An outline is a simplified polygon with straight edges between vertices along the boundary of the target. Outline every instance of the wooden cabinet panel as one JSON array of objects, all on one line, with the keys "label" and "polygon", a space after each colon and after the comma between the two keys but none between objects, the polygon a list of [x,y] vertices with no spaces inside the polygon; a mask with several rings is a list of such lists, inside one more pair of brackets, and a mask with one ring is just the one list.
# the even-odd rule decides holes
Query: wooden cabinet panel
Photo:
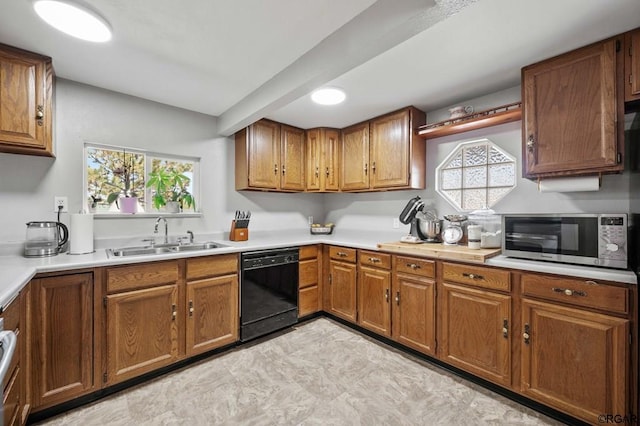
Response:
[{"label": "wooden cabinet panel", "polygon": [[52,133],[52,110],[53,70],[50,58],[24,51],[0,44],[0,152],[6,152],[36,155],[53,156]]},{"label": "wooden cabinet panel", "polygon": [[341,133],[341,150],[340,161],[341,165],[340,186],[342,191],[365,190],[369,188],[369,123],[365,122],[343,129]]},{"label": "wooden cabinet panel", "polygon": [[625,48],[626,52],[625,57],[625,101],[631,101],[640,100],[640,28],[625,34]]},{"label": "wooden cabinet panel", "polygon": [[522,370],[521,391],[524,395],[594,424],[598,424],[598,415],[610,413],[629,413],[626,403],[627,387],[627,370],[629,321],[611,316],[524,299],[522,305],[523,340],[522,347]]},{"label": "wooden cabinet panel", "polygon": [[302,246],[299,251],[299,281],[298,304],[298,317],[302,317],[322,310],[321,283],[321,273],[320,264],[321,260],[319,245]]},{"label": "wooden cabinet panel", "polygon": [[239,321],[238,308],[238,275],[234,274],[187,283],[187,304],[186,347],[187,357],[232,343],[238,340]]},{"label": "wooden cabinet panel", "polygon": [[93,379],[93,320],[93,275],[89,273],[76,274],[41,278],[32,281],[33,313],[33,333],[31,337],[32,352],[33,398],[34,409],[50,406],[79,396],[95,389]]},{"label": "wooden cabinet panel", "polygon": [[178,278],[178,266],[176,261],[167,261],[142,264],[135,264],[127,266],[115,267],[106,269],[107,292],[111,293],[170,283],[174,283]]},{"label": "wooden cabinet panel", "polygon": [[443,263],[442,270],[443,280],[453,282],[475,286],[490,289],[504,291],[511,291],[510,272],[507,270],[490,268],[472,265],[448,263]]},{"label": "wooden cabinet panel", "polygon": [[317,245],[309,245],[305,246],[301,246],[299,250],[299,258],[300,260],[304,260],[318,257],[319,250],[319,246]]},{"label": "wooden cabinet panel", "polygon": [[306,130],[306,190],[311,191],[330,192],[339,190],[339,163],[340,133],[337,129],[318,128]]},{"label": "wooden cabinet panel", "polygon": [[354,264],[331,260],[329,264],[328,289],[329,295],[328,299],[329,305],[327,308],[330,313],[355,323],[357,311],[356,290],[356,265]]},{"label": "wooden cabinet panel", "polygon": [[621,77],[621,53],[616,51],[620,48],[621,37],[593,44],[522,69],[523,111],[523,175],[528,178],[559,175],[571,175],[617,171],[623,170],[623,163],[617,158],[622,152],[622,136],[619,126],[623,121],[622,93],[617,93],[618,77]]},{"label": "wooden cabinet panel", "polygon": [[186,279],[191,280],[222,275],[233,274],[237,274],[238,270],[238,258],[236,254],[230,254],[226,255],[220,255],[190,258],[186,260]]},{"label": "wooden cabinet panel", "polygon": [[312,286],[307,287],[299,289],[298,316],[303,317],[310,314],[320,311],[320,296],[319,287],[317,284]]},{"label": "wooden cabinet panel", "polygon": [[281,175],[280,188],[284,190],[303,191],[305,188],[305,135],[304,130],[285,125],[281,125],[281,145],[280,149],[281,161]]},{"label": "wooden cabinet panel", "polygon": [[20,424],[22,408],[25,404],[25,399],[23,395],[25,384],[25,375],[22,368],[25,364],[23,360],[24,352],[24,335],[22,331],[21,320],[21,296],[17,296],[2,312],[0,316],[3,320],[3,324],[4,330],[10,330],[14,332],[17,340],[15,349],[13,355],[2,384],[4,413],[4,425]]},{"label": "wooden cabinet panel", "polygon": [[261,120],[249,126],[248,139],[248,160],[249,164],[248,177],[248,181],[249,187],[255,188],[274,189],[278,189],[280,180],[280,124],[266,120]]},{"label": "wooden cabinet panel", "polygon": [[318,283],[318,262],[317,258],[316,258],[299,261],[299,288],[303,288],[319,284]]},{"label": "wooden cabinet panel", "polygon": [[110,385],[142,374],[172,363],[178,359],[178,334],[177,297],[178,293],[177,284],[114,294],[107,297],[107,384]]},{"label": "wooden cabinet panel", "polygon": [[418,275],[425,277],[434,278],[435,276],[435,261],[418,258],[401,256],[395,256],[395,266],[394,268],[396,272],[400,272]]},{"label": "wooden cabinet panel", "polygon": [[358,263],[362,266],[371,266],[376,268],[389,269],[391,268],[391,255],[383,253],[372,251],[367,251],[361,250],[358,254]]},{"label": "wooden cabinet panel", "polygon": [[356,261],[357,250],[355,249],[336,246],[329,246],[329,255],[330,259],[341,260],[339,261],[350,262],[355,263]]},{"label": "wooden cabinet panel", "polygon": [[21,378],[21,372],[19,366],[15,371],[9,370],[7,377],[7,384],[4,389],[3,398],[3,425],[7,426],[18,425],[20,424],[20,400],[21,386],[20,382]]},{"label": "wooden cabinet panel", "polygon": [[363,327],[382,335],[389,337],[391,336],[391,305],[390,301],[391,295],[391,271],[367,267],[360,267],[358,274],[358,298],[357,323]]},{"label": "wooden cabinet panel", "polygon": [[484,378],[505,386],[511,385],[511,296],[444,283],[439,318],[441,326],[440,338],[441,344],[440,356],[442,360]]},{"label": "wooden cabinet panel", "polygon": [[579,306],[621,313],[627,313],[629,308],[629,289],[612,285],[600,284],[592,280],[576,279],[565,277],[557,277],[545,275],[525,274],[521,277],[522,285],[522,293],[529,296],[540,297],[545,299],[558,301]]},{"label": "wooden cabinet panel", "polygon": [[371,188],[405,187],[409,184],[410,137],[409,132],[411,132],[409,110],[405,110],[372,120],[370,124],[371,138],[370,142],[371,158]]},{"label": "wooden cabinet panel", "polygon": [[393,303],[392,336],[395,341],[429,355],[435,356],[436,342],[436,322],[435,281],[419,276],[399,273],[394,275],[392,296]]},{"label": "wooden cabinet panel", "polygon": [[322,129],[310,129],[306,131],[306,175],[305,182],[307,191],[321,191],[321,171],[322,153],[321,138]]}]

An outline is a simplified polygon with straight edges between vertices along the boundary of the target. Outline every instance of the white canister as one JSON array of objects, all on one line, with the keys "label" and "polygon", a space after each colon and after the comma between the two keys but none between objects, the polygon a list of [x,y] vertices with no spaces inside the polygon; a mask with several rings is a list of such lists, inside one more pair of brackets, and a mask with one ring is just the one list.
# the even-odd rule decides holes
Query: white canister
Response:
[{"label": "white canister", "polygon": [[481,249],[481,240],[482,226],[478,225],[467,225],[468,239],[468,248],[473,249]]}]

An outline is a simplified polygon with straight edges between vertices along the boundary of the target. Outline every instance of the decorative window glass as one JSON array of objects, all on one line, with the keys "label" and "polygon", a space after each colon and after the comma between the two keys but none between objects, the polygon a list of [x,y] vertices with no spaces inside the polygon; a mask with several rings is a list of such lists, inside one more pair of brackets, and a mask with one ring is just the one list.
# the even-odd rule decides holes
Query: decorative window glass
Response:
[{"label": "decorative window glass", "polygon": [[436,191],[459,211],[471,211],[484,208],[489,208],[493,206],[516,186],[516,164],[514,158],[487,139],[482,139],[459,144],[436,169]]},{"label": "decorative window glass", "polygon": [[93,212],[106,214],[165,213],[197,212],[196,200],[199,196],[199,159],[195,158],[155,153],[134,149],[100,145],[85,144],[84,166],[84,186],[88,209]]}]

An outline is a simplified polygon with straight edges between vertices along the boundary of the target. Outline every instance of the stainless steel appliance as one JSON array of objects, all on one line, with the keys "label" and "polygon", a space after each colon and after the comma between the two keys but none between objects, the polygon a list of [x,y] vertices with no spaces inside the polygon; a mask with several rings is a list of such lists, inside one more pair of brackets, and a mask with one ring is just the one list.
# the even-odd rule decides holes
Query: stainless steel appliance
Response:
[{"label": "stainless steel appliance", "polygon": [[43,257],[56,255],[61,252],[64,245],[67,242],[69,234],[68,229],[63,223],[52,221],[34,221],[26,224],[27,228],[24,252],[24,256],[29,257]]},{"label": "stainless steel appliance", "polygon": [[[17,340],[16,334],[12,331],[5,331],[4,328],[3,319],[0,317],[0,383],[4,383],[4,379],[9,369],[13,355],[15,351]],[[4,425],[4,411],[3,404],[0,404],[0,426]]]},{"label": "stainless steel appliance", "polygon": [[425,242],[434,243],[439,243],[442,221],[438,219],[436,213],[430,210],[424,211],[425,205],[419,196],[417,196],[409,200],[409,201],[399,216],[399,220],[404,224],[411,224],[409,234],[401,238],[402,242],[417,243]]},{"label": "stainless steel appliance", "polygon": [[244,342],[292,325],[298,322],[298,274],[299,248],[285,248],[280,249],[265,250],[243,253],[241,257],[240,328],[240,340]]},{"label": "stainless steel appliance", "polygon": [[504,255],[512,257],[624,269],[628,268],[627,225],[627,214],[517,214],[515,215],[504,215],[502,220],[503,234],[502,246]]}]

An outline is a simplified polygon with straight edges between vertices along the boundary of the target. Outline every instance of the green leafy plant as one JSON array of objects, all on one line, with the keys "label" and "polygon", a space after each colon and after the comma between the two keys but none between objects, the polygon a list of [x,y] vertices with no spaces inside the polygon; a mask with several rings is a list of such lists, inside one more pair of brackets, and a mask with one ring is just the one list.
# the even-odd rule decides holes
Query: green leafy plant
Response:
[{"label": "green leafy plant", "polygon": [[193,196],[187,189],[190,179],[185,175],[175,170],[158,169],[148,174],[146,186],[153,189],[154,193],[152,197],[152,204],[154,208],[159,209],[164,206],[170,201],[174,201],[179,202],[182,208],[195,207],[195,200]]}]

